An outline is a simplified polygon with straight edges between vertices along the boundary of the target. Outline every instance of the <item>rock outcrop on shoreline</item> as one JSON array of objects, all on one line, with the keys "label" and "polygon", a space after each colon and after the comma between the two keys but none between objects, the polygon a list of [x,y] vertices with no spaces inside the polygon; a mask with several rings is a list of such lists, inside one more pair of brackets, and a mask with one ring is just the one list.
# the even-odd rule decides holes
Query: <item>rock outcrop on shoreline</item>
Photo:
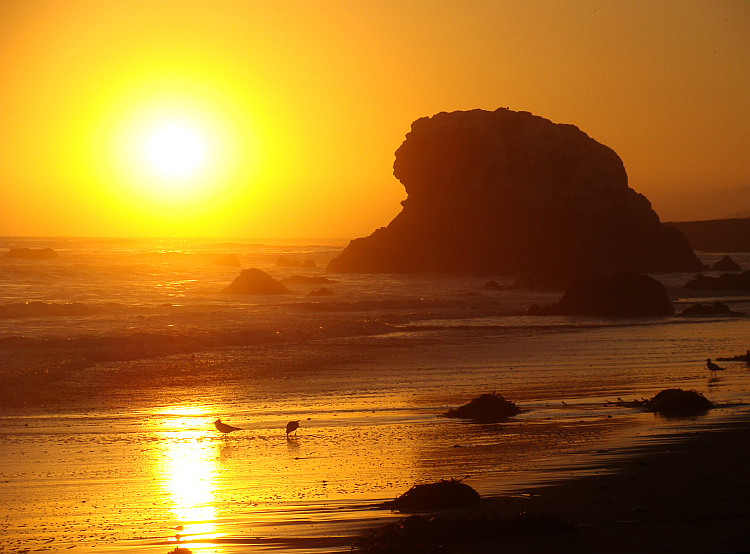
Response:
[{"label": "rock outcrop on shoreline", "polygon": [[352,241],[342,253],[328,264],[328,272],[356,273],[469,272],[522,275],[519,285],[564,289],[574,278],[631,270],[641,272],[700,271],[703,267],[684,236],[676,229],[662,225],[647,199],[628,187],[626,170],[617,154],[572,125],[557,124],[529,113],[500,109],[493,112],[478,110],[440,114],[416,120],[396,154],[393,173],[403,184],[408,195],[400,214],[386,227],[377,230],[370,236]]}]

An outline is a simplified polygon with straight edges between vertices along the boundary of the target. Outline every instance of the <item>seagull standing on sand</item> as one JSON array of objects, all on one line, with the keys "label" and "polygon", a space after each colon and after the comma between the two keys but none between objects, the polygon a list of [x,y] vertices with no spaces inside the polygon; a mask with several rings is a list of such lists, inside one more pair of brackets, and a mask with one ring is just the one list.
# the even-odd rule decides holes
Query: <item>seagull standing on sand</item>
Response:
[{"label": "seagull standing on sand", "polygon": [[712,372],[718,371],[725,370],[725,368],[719,366],[711,361],[710,357],[709,359],[706,360],[707,364],[706,364],[708,369]]},{"label": "seagull standing on sand", "polygon": [[286,428],[286,433],[288,439],[289,434],[296,431],[299,427],[299,421],[291,421],[287,423]]},{"label": "seagull standing on sand", "polygon": [[214,423],[216,429],[222,433],[226,434],[236,430],[240,430],[240,428],[223,423],[219,418]]}]

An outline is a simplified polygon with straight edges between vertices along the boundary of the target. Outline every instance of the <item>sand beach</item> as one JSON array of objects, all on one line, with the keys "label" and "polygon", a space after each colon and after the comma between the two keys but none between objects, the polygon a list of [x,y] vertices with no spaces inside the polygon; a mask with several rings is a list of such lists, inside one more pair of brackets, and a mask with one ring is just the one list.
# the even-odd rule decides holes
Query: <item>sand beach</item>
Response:
[{"label": "sand beach", "polygon": [[[690,520],[691,504],[707,511],[696,516],[716,531],[695,537],[696,552],[724,551],[745,539],[729,532],[742,508],[744,465],[730,472],[747,452],[746,428],[740,425],[750,398],[750,371],[744,362],[720,362],[727,370],[710,373],[704,360],[746,352],[748,318],[709,316],[629,319],[522,315],[525,305],[555,302],[555,293],[509,290],[485,291],[482,276],[339,276],[333,299],[310,299],[304,286],[278,298],[234,298],[219,293],[237,271],[208,264],[205,248],[187,247],[179,256],[148,244],[108,250],[98,243],[94,252],[75,244],[52,266],[7,261],[1,269],[10,277],[20,272],[35,285],[7,278],[2,284],[8,307],[0,338],[0,552],[166,553],[179,543],[197,554],[277,551],[306,554],[349,551],[361,534],[404,517],[380,506],[417,484],[459,478],[479,492],[487,504],[505,516],[522,510],[549,512],[577,526],[580,532],[554,540],[591,552],[629,526],[676,529]],[[616,401],[652,397],[661,390],[674,387],[698,391],[719,406],[702,416],[669,420]],[[503,423],[481,424],[441,417],[444,412],[493,391],[516,403],[521,412]],[[278,253],[326,260],[331,247],[258,249],[243,260],[283,278],[296,270],[273,268]],[[705,297],[680,288],[687,275],[661,274],[678,311]],[[732,441],[691,450],[677,439],[688,432],[706,440]],[[737,311],[750,311],[746,294],[722,297]],[[662,544],[643,530],[631,551]],[[217,418],[241,429],[224,436],[213,425]],[[698,454],[718,470],[710,473],[691,458]],[[286,424],[298,420],[300,428],[287,439]],[[726,523],[729,544],[716,541]],[[657,477],[663,471],[678,484]]]}]

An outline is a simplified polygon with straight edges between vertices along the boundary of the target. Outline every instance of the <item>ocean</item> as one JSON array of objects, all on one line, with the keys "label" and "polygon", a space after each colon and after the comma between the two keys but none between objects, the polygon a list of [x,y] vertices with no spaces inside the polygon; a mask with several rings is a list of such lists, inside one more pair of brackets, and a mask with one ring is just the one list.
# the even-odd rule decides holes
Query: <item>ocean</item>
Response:
[{"label": "ocean", "polygon": [[[511,494],[542,483],[599,471],[608,457],[626,455],[630,448],[685,428],[713,424],[748,410],[750,373],[747,363],[721,362],[728,370],[711,375],[704,360],[744,354],[750,346],[750,319],[739,317],[673,317],[629,319],[524,315],[528,306],[553,304],[562,293],[512,289],[513,278],[494,275],[326,275],[324,266],[342,250],[347,241],[39,238],[0,237],[0,254],[12,248],[53,248],[60,256],[50,260],[0,259],[0,552],[167,552],[178,543],[196,552],[348,552],[356,533],[399,516],[378,507],[416,484],[458,477],[485,495]],[[613,404],[617,399],[649,398],[664,388],[695,389],[720,406],[703,416],[671,420]],[[522,413],[505,423],[481,425],[440,417],[443,412],[491,391],[517,403]],[[750,313],[750,294],[701,292],[682,288],[691,274],[660,274],[677,312],[696,302],[720,300],[739,312]],[[289,295],[241,296],[222,293],[243,268],[258,268],[287,283]],[[225,436],[212,426],[217,417],[242,429]],[[241,266],[216,265],[227,254],[235,254]],[[750,268],[750,254],[731,254],[744,269]],[[287,439],[285,424],[298,419],[301,427]],[[724,255],[698,253],[710,265]],[[498,289],[483,287],[493,279]]]}]

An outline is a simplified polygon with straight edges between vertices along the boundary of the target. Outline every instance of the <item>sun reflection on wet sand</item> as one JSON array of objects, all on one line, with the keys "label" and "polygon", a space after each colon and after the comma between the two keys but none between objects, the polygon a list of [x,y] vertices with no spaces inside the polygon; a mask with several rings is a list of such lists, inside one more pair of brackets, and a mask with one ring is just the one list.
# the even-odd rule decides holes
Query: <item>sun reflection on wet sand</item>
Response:
[{"label": "sun reflection on wet sand", "polygon": [[153,468],[156,478],[160,481],[168,496],[170,504],[169,508],[174,516],[175,523],[175,535],[194,541],[202,539],[208,540],[220,536],[216,529],[215,483],[216,473],[216,455],[214,446],[208,439],[208,432],[205,425],[207,411],[202,407],[182,406],[160,409],[154,416],[162,418],[162,435],[160,460]]}]

